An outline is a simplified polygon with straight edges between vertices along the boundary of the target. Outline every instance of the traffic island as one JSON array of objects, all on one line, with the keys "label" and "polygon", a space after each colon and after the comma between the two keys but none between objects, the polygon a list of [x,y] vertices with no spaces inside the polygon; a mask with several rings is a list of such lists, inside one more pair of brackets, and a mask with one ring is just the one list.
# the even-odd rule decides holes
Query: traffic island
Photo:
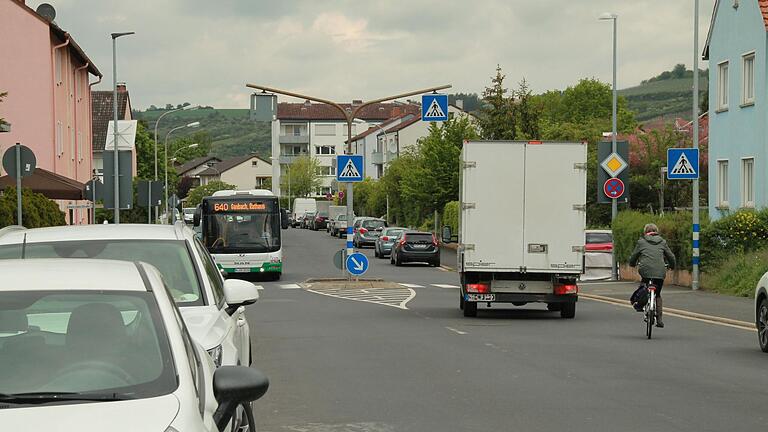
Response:
[{"label": "traffic island", "polygon": [[343,278],[314,278],[308,280],[301,284],[302,288],[315,290],[320,289],[347,289],[351,290],[370,289],[393,289],[402,288],[399,284],[392,282],[385,281],[379,278],[358,278],[355,280],[350,280]]}]

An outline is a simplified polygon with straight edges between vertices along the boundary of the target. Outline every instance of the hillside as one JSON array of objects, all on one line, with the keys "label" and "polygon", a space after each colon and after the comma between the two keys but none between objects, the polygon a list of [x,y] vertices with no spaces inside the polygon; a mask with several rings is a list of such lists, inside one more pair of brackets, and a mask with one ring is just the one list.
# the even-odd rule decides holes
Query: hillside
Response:
[{"label": "hillside", "polygon": [[[629,108],[636,113],[637,121],[644,122],[662,116],[671,118],[676,117],[691,118],[693,76],[692,71],[685,71],[685,73],[671,76],[669,72],[663,73],[659,76],[643,82],[641,85],[619,90],[619,94],[627,99]],[[707,74],[703,70],[700,81],[700,100],[704,98],[707,92],[708,81]]]},{"label": "hillside", "polygon": [[[163,118],[158,131],[158,135],[162,140],[169,130],[178,126],[197,121],[201,124],[200,128],[192,129],[182,129],[176,132],[171,136],[178,138],[197,131],[205,131],[212,137],[212,154],[221,158],[227,158],[252,153],[268,159],[271,155],[271,148],[270,125],[265,123],[259,123],[249,120],[249,109],[224,109],[202,108],[197,110],[180,111],[170,114]],[[161,110],[148,110],[146,111],[134,111],[134,117],[139,120],[144,120],[152,131],[157,118],[167,111]]]}]

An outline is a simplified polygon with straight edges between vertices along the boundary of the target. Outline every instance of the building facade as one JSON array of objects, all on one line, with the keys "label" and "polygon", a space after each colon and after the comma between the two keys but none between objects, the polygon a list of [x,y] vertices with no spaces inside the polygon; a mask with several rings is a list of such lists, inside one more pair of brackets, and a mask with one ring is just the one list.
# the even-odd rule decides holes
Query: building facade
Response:
[{"label": "building facade", "polygon": [[245,190],[269,188],[272,177],[272,163],[252,154],[224,160],[216,164],[211,166],[197,174],[201,180],[201,184],[205,185],[212,181],[219,180],[236,186],[237,190]]},{"label": "building facade", "polygon": [[703,58],[709,62],[709,215],[715,219],[730,212],[745,208],[759,208],[768,206],[766,162],[768,155],[768,132],[766,128],[766,111],[768,70],[766,66],[766,56],[768,20],[768,0],[716,0]]},{"label": "building facade", "polygon": [[[114,121],[113,102],[113,91],[110,90],[106,91],[93,91],[91,96],[92,100],[92,116],[93,126],[92,130],[93,154],[93,168],[94,172],[98,177],[103,178],[103,161],[105,149],[107,142],[112,142],[112,137],[108,137],[109,124]],[[130,96],[125,83],[118,83],[117,88],[118,114],[118,121],[133,120],[130,100]],[[133,150],[133,174],[136,175],[136,152]]]}]

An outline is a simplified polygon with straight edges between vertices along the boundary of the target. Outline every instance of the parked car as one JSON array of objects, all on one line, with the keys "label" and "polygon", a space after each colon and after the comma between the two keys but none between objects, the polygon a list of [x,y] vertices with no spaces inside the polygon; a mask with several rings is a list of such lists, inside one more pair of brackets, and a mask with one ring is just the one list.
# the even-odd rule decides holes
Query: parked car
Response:
[{"label": "parked car", "polygon": [[196,210],[195,206],[190,208],[184,208],[182,209],[183,215],[183,219],[186,224],[192,224],[193,222],[194,214]]},{"label": "parked car", "polygon": [[439,243],[437,239],[432,233],[411,231],[405,231],[399,235],[393,247],[390,258],[390,263],[400,267],[403,263],[416,262],[422,262],[436,267],[440,265],[440,254]]},{"label": "parked car", "polygon": [[327,223],[328,217],[328,213],[320,211],[316,214],[312,220],[310,224],[310,229],[316,231],[321,229],[325,229]]},{"label": "parked car", "polygon": [[312,198],[295,198],[293,205],[293,227],[300,227],[302,219],[305,213],[311,211],[313,212],[317,210],[316,200]]},{"label": "parked car", "polygon": [[613,252],[613,239],[611,230],[585,230],[585,251],[590,252]]},{"label": "parked car", "polygon": [[[269,381],[258,370],[245,366],[234,366],[217,369],[202,347],[190,334],[157,268],[145,263],[109,260],[73,259],[19,259],[0,261],[3,282],[0,286],[0,351],[3,367],[0,377],[0,401],[3,429],[11,431],[29,430],[31,424],[39,430],[116,431],[184,431],[211,432],[232,429],[231,421],[237,407],[257,399],[267,391]],[[233,306],[249,303],[257,289],[240,284],[227,286],[224,293]]]},{"label": "parked car", "polygon": [[285,208],[280,208],[281,222],[281,229],[286,229],[292,224],[291,211]]},{"label": "parked car", "polygon": [[387,225],[385,220],[374,218],[366,218],[359,221],[355,225],[353,235],[353,243],[356,248],[361,248],[366,245],[374,245],[380,233]]},{"label": "parked car", "polygon": [[374,253],[376,258],[384,258],[391,254],[394,243],[396,239],[402,232],[406,231],[406,228],[396,227],[389,227],[383,229],[377,238],[374,245]]},{"label": "parked car", "polygon": [[754,297],[755,299],[755,323],[757,330],[759,345],[762,351],[768,353],[768,272],[766,272],[759,281],[756,288]]},{"label": "parked car", "polygon": [[[0,230],[0,259],[14,259],[22,256],[22,247],[26,258],[90,258],[149,262],[159,270],[194,339],[201,343],[217,365],[251,365],[250,328],[243,305],[246,301],[231,303],[226,297],[226,291],[237,290],[243,283],[235,279],[225,281],[213,260],[193,231],[182,223],[172,225],[161,225],[131,224],[85,225],[29,229],[10,227]],[[114,282],[115,276],[104,278],[110,283]],[[255,302],[258,297],[256,293],[248,302]],[[91,278],[85,272],[79,278]]]},{"label": "parked car", "polygon": [[311,212],[307,211],[309,212],[305,212],[302,218],[300,227],[303,229],[309,229],[311,221],[313,220],[316,212],[312,211]]},{"label": "parked car", "polygon": [[337,236],[340,238],[346,238],[347,224],[347,214],[340,214],[337,218],[333,223],[330,234],[333,236]]}]

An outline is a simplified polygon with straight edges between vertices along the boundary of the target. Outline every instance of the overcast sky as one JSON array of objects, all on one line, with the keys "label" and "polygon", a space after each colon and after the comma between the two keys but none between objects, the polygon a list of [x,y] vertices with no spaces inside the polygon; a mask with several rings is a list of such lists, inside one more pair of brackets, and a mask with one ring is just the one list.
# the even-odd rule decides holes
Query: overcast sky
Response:
[{"label": "overcast sky", "polygon": [[[247,108],[250,92],[244,84],[250,82],[343,101],[374,98],[441,84],[453,84],[452,92],[481,92],[500,63],[511,87],[525,76],[535,92],[564,88],[587,76],[611,81],[611,24],[596,18],[606,10],[619,14],[619,88],[630,87],[679,63],[692,64],[693,0],[351,0],[165,0],[141,1],[83,0],[48,0],[57,9],[57,23],[74,37],[105,75],[99,90],[112,88],[111,32],[134,31],[138,34],[118,40],[118,80],[127,82],[134,108],[187,102],[223,108]],[[701,0],[700,45],[704,45],[714,0]],[[35,9],[40,1],[26,2]]]}]

